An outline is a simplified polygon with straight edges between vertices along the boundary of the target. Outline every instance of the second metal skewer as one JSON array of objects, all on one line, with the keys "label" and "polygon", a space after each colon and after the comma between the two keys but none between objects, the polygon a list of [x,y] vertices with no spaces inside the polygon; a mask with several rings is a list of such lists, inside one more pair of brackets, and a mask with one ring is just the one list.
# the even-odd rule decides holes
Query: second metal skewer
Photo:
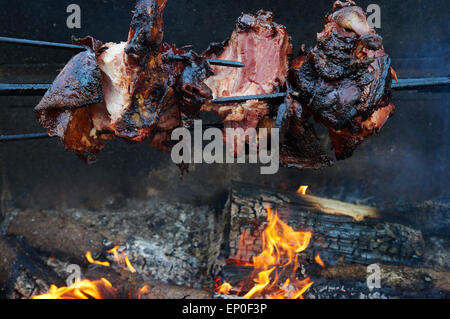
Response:
[{"label": "second metal skewer", "polygon": [[[23,39],[4,37],[0,37],[0,43],[16,44],[28,46],[59,49],[72,50],[78,51],[80,52],[86,50],[86,47],[78,45],[71,44],[50,42],[44,41],[33,40]],[[242,63],[237,61],[233,61],[212,59],[208,59],[208,62],[212,65],[231,67],[235,67],[240,68],[246,66]],[[170,60],[179,61],[184,61],[184,58],[182,56],[172,55],[166,55]]]}]

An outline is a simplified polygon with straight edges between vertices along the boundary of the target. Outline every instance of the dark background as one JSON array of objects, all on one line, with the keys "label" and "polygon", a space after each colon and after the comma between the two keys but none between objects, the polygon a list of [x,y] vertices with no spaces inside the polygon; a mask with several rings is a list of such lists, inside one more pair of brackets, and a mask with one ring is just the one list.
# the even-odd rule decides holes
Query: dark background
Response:
[{"label": "dark background", "polygon": [[[7,205],[38,208],[83,207],[98,209],[105,206],[118,207],[128,199],[138,199],[156,195],[181,201],[200,202],[212,202],[226,191],[231,180],[238,180],[279,188],[283,186],[294,191],[299,185],[310,184],[312,194],[359,202],[374,203],[417,201],[450,197],[449,150],[449,123],[450,109],[448,93],[393,92],[397,110],[380,135],[373,137],[357,150],[352,158],[322,171],[283,169],[275,176],[261,176],[257,165],[197,165],[181,180],[178,168],[171,163],[170,155],[155,151],[146,144],[129,145],[120,140],[109,142],[96,164],[87,167],[73,153],[65,153],[57,139],[0,144],[1,203],[3,208]],[[274,12],[278,23],[285,25],[292,37],[296,53],[302,43],[314,46],[316,33],[322,31],[325,14],[331,11],[333,1],[287,0],[208,1],[202,0],[181,1],[169,0],[165,16],[165,40],[179,45],[192,44],[199,53],[211,42],[223,40],[231,34],[236,19],[243,12],[253,13],[262,8]],[[107,0],[33,1],[17,0],[13,1],[1,1],[0,24],[1,35],[50,41],[69,42],[72,35],[79,36],[91,35],[106,42],[126,40],[131,14],[135,1]],[[450,75],[449,63],[450,17],[447,0],[358,1],[364,9],[371,3],[380,4],[382,12],[382,28],[377,31],[383,36],[386,50],[391,56],[399,78]],[[58,71],[70,58],[70,52],[0,44],[0,82],[33,83],[50,83]],[[40,98],[4,97],[0,99],[0,134],[41,132],[32,109]],[[66,27],[66,8],[71,2],[81,5],[82,28],[71,30]]]}]

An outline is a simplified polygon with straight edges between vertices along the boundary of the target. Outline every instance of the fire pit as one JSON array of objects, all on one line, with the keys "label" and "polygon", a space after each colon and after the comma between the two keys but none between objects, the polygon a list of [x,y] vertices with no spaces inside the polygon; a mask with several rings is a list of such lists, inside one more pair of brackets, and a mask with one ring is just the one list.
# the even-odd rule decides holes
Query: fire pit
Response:
[{"label": "fire pit", "polygon": [[[331,150],[321,154],[320,166],[316,161],[311,169],[281,167],[276,174],[262,175],[260,164],[175,164],[170,155],[144,144],[130,144],[117,139],[109,141],[96,162],[88,167],[73,155],[62,151],[59,139],[53,139],[38,124],[33,110],[72,54],[70,51],[55,49],[55,43],[67,43],[71,36],[92,36],[118,42],[125,39],[134,2],[112,1],[92,4],[91,1],[80,0],[81,28],[69,28],[66,19],[71,14],[60,4],[51,5],[45,19],[39,16],[38,3],[16,1],[15,5],[4,3],[2,37],[53,41],[44,48],[18,46],[4,43],[0,51],[0,297],[9,299],[390,299],[390,298],[450,298],[450,190],[448,177],[449,129],[447,11],[444,3],[424,8],[418,4],[406,8],[400,3],[382,0],[376,8],[363,1],[358,3],[369,16],[381,10],[381,24],[374,29],[383,39],[400,82],[393,81],[392,101],[397,109],[380,134],[369,139],[346,161],[335,161],[328,129],[343,133],[342,130],[310,123],[303,128],[308,134],[310,125],[316,126],[317,148]],[[316,33],[323,29],[323,15],[332,11],[333,1],[324,1],[314,5],[302,0],[294,8],[289,1],[192,1],[181,5],[168,0],[165,16],[165,40],[180,45],[193,44],[200,53],[212,42],[227,39],[242,11],[260,17],[262,9],[273,11],[277,22],[284,25],[292,38],[293,54],[316,45]],[[271,127],[274,130],[288,112],[272,112],[272,104],[279,106],[297,93],[285,89],[275,95],[251,97],[264,104],[274,123]],[[227,123],[219,112],[198,115],[206,124],[220,130]],[[225,68],[242,68],[222,56],[209,56],[209,63]],[[99,135],[129,135],[133,134],[116,127]],[[27,26],[10,22],[12,16],[29,16]],[[184,63],[181,54],[171,56],[171,63]],[[224,102],[214,98],[209,106]],[[290,119],[289,128],[299,123]]]}]

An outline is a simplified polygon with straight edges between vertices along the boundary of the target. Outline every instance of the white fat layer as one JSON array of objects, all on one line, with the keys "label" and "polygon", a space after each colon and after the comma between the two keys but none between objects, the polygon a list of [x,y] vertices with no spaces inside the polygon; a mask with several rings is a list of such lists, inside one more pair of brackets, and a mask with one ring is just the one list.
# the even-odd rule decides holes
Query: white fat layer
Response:
[{"label": "white fat layer", "polygon": [[111,117],[112,122],[114,122],[121,117],[123,113],[129,106],[132,100],[132,90],[134,70],[128,65],[127,56],[124,50],[126,46],[127,42],[122,42],[118,44],[112,43],[106,44],[107,50],[99,56],[98,61],[102,74],[102,86],[106,107]]}]

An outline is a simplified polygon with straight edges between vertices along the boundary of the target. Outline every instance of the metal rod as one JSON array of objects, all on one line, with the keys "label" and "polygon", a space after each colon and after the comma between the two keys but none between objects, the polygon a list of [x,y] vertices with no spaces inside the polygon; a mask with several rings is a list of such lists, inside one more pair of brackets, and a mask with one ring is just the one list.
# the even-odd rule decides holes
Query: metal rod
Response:
[{"label": "metal rod", "polygon": [[[54,136],[47,135],[49,134],[47,133],[32,133],[28,134],[8,135],[0,135],[0,143],[3,142],[10,142],[21,141],[34,140],[43,139],[54,138]],[[203,124],[202,128],[204,129],[213,128],[218,128],[220,129],[224,127],[224,125],[220,123],[215,123],[211,124]],[[103,135],[114,134],[114,132],[106,131],[102,132],[99,133]],[[194,128],[193,126],[188,128],[188,129],[193,130]]]},{"label": "metal rod", "polygon": [[0,96],[35,96],[44,95],[45,93],[51,86],[50,84],[6,84],[0,83]]},{"label": "metal rod", "polygon": [[222,66],[231,67],[235,67],[240,68],[245,67],[245,64],[241,62],[236,61],[232,61],[213,59],[209,59],[207,60],[211,65]]},{"label": "metal rod", "polygon": [[[20,45],[40,47],[47,48],[64,49],[71,50],[82,51],[86,50],[86,47],[72,44],[58,43],[42,41],[23,39],[3,37],[0,37],[0,43],[18,44]],[[240,68],[245,66],[243,63],[235,61],[231,61],[212,59],[208,59],[208,62],[213,65],[232,67],[236,67]],[[186,61],[182,56],[173,55],[171,54],[166,56],[168,59],[176,61]]]},{"label": "metal rod", "polygon": [[8,135],[4,135],[0,136],[0,142],[7,142],[20,141],[33,140],[50,138],[50,136],[46,133],[32,133],[30,134]]},{"label": "metal rod", "polygon": [[[392,85],[392,90],[417,90],[429,88],[444,87],[450,86],[450,77],[436,77],[434,78],[428,78],[406,79],[399,79],[398,83],[394,81]],[[241,96],[218,98],[213,100],[212,103],[216,104],[239,103],[244,102],[250,100],[267,100],[280,99],[285,97],[286,93],[281,93],[258,95]]]},{"label": "metal rod", "polygon": [[399,79],[399,82],[397,83],[394,81],[392,85],[392,89],[397,90],[418,90],[424,88],[435,87],[446,86],[450,86],[450,77],[435,77],[431,78],[419,78],[403,79]]},{"label": "metal rod", "polygon": [[38,47],[47,48],[63,49],[70,50],[82,51],[86,49],[85,47],[77,45],[72,44],[58,43],[42,41],[34,40],[23,39],[4,37],[0,37],[0,42],[2,43],[17,44],[21,45]]},{"label": "metal rod", "polygon": [[[212,65],[241,68],[245,66],[246,65],[242,63],[237,61],[220,60],[214,59],[207,59],[208,62]],[[185,61],[185,59],[183,56],[179,56],[171,54],[166,55],[166,57],[171,60],[178,61]]]},{"label": "metal rod", "polygon": [[269,94],[260,95],[238,96],[234,97],[230,97],[218,98],[213,100],[212,103],[217,104],[237,103],[244,102],[250,100],[268,100],[284,98],[286,95],[285,91],[281,93]]}]

